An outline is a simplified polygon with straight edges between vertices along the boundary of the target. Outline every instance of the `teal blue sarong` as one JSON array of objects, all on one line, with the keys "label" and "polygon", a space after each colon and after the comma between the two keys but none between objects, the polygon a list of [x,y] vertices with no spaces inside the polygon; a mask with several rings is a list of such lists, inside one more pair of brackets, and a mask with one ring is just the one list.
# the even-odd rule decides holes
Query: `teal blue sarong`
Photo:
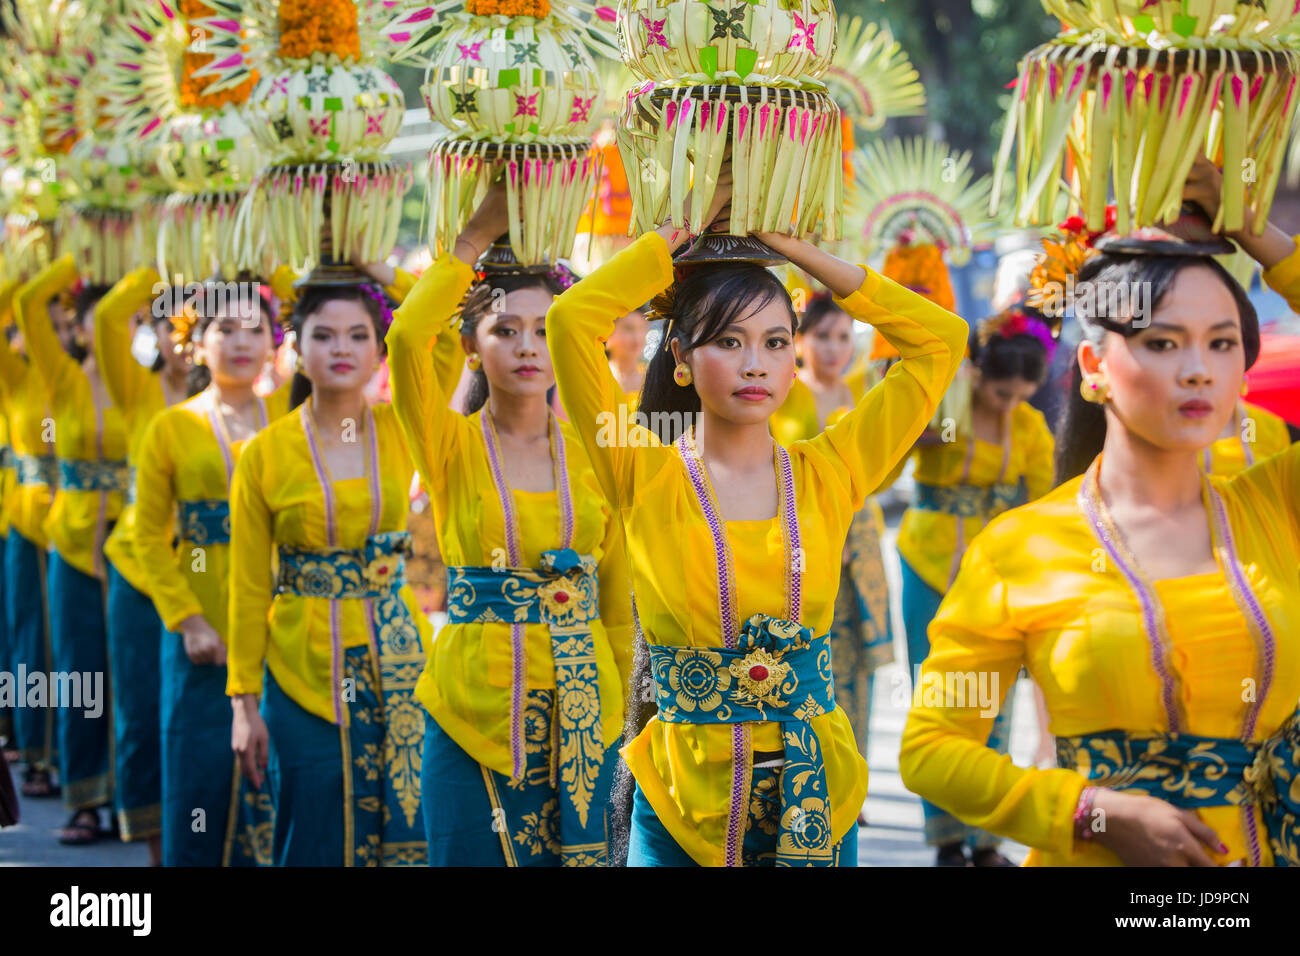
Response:
[{"label": "teal blue sarong", "polygon": [[[539,569],[495,569],[488,567],[453,567],[448,569],[448,622],[546,623],[551,636],[556,689],[525,689],[521,655],[516,655],[512,691],[523,699],[517,728],[512,728],[512,751],[525,755],[521,773],[508,777],[482,766],[482,776],[494,812],[506,865],[518,865],[525,848],[530,865],[608,866],[608,808],[614,765],[604,744],[595,649],[589,622],[599,617],[599,587],[594,558],[567,548],[543,552]],[[432,865],[456,865],[457,860],[435,859],[455,842],[441,833],[446,817],[426,821]],[[434,814],[437,796],[430,794],[426,804]]]},{"label": "teal blue sarong", "polygon": [[411,548],[407,531],[371,535],[362,549],[279,549],[279,592],[335,600],[362,600],[368,605],[368,645],[349,648],[339,655],[336,685],[346,688],[338,702],[348,710],[346,722],[331,723],[306,711],[283,691],[268,670],[263,707],[271,748],[268,776],[275,799],[276,813],[272,852],[275,866],[425,866],[428,846],[421,832],[421,760],[425,715],[413,692],[425,663],[418,629],[400,592],[405,580],[405,559]]},{"label": "teal blue sarong", "polygon": [[[57,683],[68,689],[69,698],[50,702],[56,713],[60,780],[64,805],[69,810],[95,808],[108,804],[112,800],[111,733],[111,704],[104,586],[97,578],[84,574],[52,550],[48,560],[48,587],[53,670],[68,678]],[[56,682],[51,681],[51,694]]]},{"label": "teal blue sarong", "polygon": [[231,747],[231,705],[226,693],[227,667],[220,664],[194,664],[186,653],[182,635],[161,628],[160,692],[162,804],[162,860],[164,866],[237,867],[269,865],[273,811],[268,785],[256,791],[241,774]]},{"label": "teal blue sarong", "polygon": [[134,588],[109,561],[108,565],[107,612],[108,648],[111,670],[116,677],[113,689],[115,808],[123,841],[143,840],[161,833],[160,655],[159,638],[163,628],[151,599]]},{"label": "teal blue sarong", "polygon": [[1057,740],[1058,764],[1083,774],[1095,786],[1156,797],[1182,809],[1240,806],[1253,866],[1262,861],[1254,813],[1256,805],[1261,809],[1276,867],[1300,866],[1300,711],[1295,712],[1272,737],[1259,744],[1184,734],[1133,735],[1117,729]]},{"label": "teal blue sarong", "polygon": [[[46,552],[12,527],[4,553],[4,586],[6,597],[5,617],[10,644],[10,662],[14,673],[49,675],[54,669],[46,596],[47,592]],[[46,706],[21,706],[14,709],[15,744],[24,763],[31,769],[49,771],[57,764],[57,729],[56,712],[47,699]]]},{"label": "teal blue sarong", "polygon": [[[834,866],[837,858],[831,839],[831,815],[821,745],[810,719],[834,711],[836,705],[829,636],[814,637],[811,628],[758,613],[745,621],[735,648],[649,645],[650,663],[656,686],[659,720],[674,723],[720,723],[779,722],[783,731],[784,758],[780,776],[781,795],[780,830],[772,863],[777,866]],[[745,765],[734,777],[745,782],[739,793],[732,791],[732,807],[748,800],[754,767]],[[728,833],[728,842],[743,842],[743,833]],[[749,753],[733,753],[733,761],[749,761]]]},{"label": "teal blue sarong", "polygon": [[[930,650],[928,628],[944,597],[917,574],[905,559],[900,557],[902,584],[901,595],[909,668],[915,685],[920,669]],[[923,827],[926,845],[941,846],[962,842],[974,849],[992,848],[999,845],[1001,839],[987,831],[970,826],[922,797]],[[1006,754],[1009,749],[1013,716],[1014,688],[1007,688],[986,745],[997,753]]]}]

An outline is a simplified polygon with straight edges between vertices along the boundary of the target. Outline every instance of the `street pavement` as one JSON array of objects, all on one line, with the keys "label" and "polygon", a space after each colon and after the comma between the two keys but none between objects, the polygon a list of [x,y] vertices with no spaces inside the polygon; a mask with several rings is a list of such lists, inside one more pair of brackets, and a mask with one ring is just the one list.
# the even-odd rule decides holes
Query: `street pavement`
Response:
[{"label": "street pavement", "polygon": [[[890,689],[909,686],[906,670],[906,651],[901,623],[899,565],[893,547],[898,515],[891,512],[884,544],[885,560],[894,614],[895,662],[877,671],[869,740],[868,762],[870,774],[866,810],[868,825],[859,832],[859,864],[865,866],[931,866],[934,850],[925,846],[922,831],[922,813],[919,800],[903,787],[898,771],[899,744],[906,717],[907,697]],[[125,844],[107,839],[88,847],[64,847],[56,841],[56,832],[69,815],[57,799],[32,800],[23,798],[21,825],[0,831],[0,866],[148,866],[147,848],[142,844]],[[1023,680],[1018,683],[1011,746],[1012,757],[1020,766],[1030,766],[1038,738],[1031,685]],[[1019,864],[1028,850],[1019,844],[1003,843],[1002,853]]]}]

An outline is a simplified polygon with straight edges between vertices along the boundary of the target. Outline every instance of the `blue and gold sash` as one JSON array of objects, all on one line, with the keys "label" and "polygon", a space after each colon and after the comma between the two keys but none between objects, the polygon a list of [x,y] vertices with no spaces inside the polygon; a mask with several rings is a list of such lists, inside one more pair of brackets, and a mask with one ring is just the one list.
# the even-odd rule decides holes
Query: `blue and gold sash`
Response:
[{"label": "blue and gold sash", "polygon": [[[278,546],[279,568],[277,592],[332,600],[351,599],[378,599],[395,594],[405,583],[405,558],[410,552],[410,536],[408,531],[377,534],[369,537],[363,549],[303,549],[287,546]],[[399,600],[395,604],[405,612],[405,603]]]},{"label": "blue and gold sash", "polygon": [[606,865],[608,856],[604,814],[590,812],[604,803],[604,795],[596,792],[605,756],[595,646],[589,623],[599,617],[599,588],[595,558],[566,548],[542,552],[540,569],[494,569],[490,567],[448,567],[448,619],[453,624],[496,622],[513,624],[544,623],[550,632],[556,684],[552,722],[559,745],[551,749],[550,783],[560,798],[559,837],[561,862],[565,865]]},{"label": "blue and gold sash", "polygon": [[1009,509],[1024,503],[1027,497],[1027,491],[1023,478],[1017,483],[999,482],[989,486],[979,486],[964,484],[941,486],[917,483],[914,507],[921,510],[933,511],[964,518],[983,518],[988,520]]},{"label": "blue and gold sash", "polygon": [[193,501],[177,501],[179,530],[179,535],[182,540],[198,545],[227,544],[231,541],[230,506],[228,500],[214,499]]},{"label": "blue and gold sash", "polygon": [[39,456],[24,454],[16,454],[14,463],[19,485],[45,485],[52,489],[57,486],[59,478],[59,460],[52,454]]},{"label": "blue and gold sash", "polygon": [[58,462],[59,480],[59,488],[63,490],[93,492],[126,492],[130,486],[128,463],[124,460],[96,460],[59,458]]},{"label": "blue and gold sash", "polygon": [[781,771],[781,807],[776,866],[830,865],[831,861],[831,815],[821,745],[809,721],[836,709],[829,636],[814,637],[809,627],[757,613],[744,622],[735,649],[650,645],[651,667],[656,686],[659,720],[687,724],[780,722],[786,758]]},{"label": "blue and gold sash", "polygon": [[[1260,806],[1276,866],[1300,866],[1300,712],[1295,713],[1271,737],[1258,745],[1235,739],[1211,738],[1177,733],[1141,736],[1115,730],[1057,740],[1058,764],[1083,774],[1095,786],[1156,797],[1183,809],[1235,806],[1253,815],[1253,806]],[[1259,863],[1258,846],[1248,839],[1253,863]],[[1246,827],[1247,838],[1253,837],[1254,827]]]}]

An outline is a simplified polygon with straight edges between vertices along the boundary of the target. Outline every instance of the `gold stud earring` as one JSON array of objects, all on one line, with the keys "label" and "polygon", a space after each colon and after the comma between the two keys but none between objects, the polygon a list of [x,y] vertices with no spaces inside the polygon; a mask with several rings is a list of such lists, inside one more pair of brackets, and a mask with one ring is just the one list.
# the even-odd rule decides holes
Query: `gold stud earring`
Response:
[{"label": "gold stud earring", "polygon": [[468,368],[472,371],[478,371],[481,367],[481,358],[477,352],[472,352],[468,357],[467,362]]},{"label": "gold stud earring", "polygon": [[679,362],[675,368],[673,373],[673,377],[676,384],[681,387],[686,387],[692,384],[693,380],[692,372],[689,366],[683,362]]},{"label": "gold stud earring", "polygon": [[1080,386],[1080,394],[1085,401],[1096,404],[1104,404],[1109,396],[1109,385],[1100,375],[1088,374],[1082,380]]},{"label": "gold stud earring", "polygon": [[1243,398],[1247,395],[1249,391],[1249,385],[1247,381],[1243,380],[1243,383],[1241,387],[1240,394]]},{"label": "gold stud earring", "polygon": [[299,374],[305,374],[305,367],[301,355],[297,355],[295,362],[295,371]]}]

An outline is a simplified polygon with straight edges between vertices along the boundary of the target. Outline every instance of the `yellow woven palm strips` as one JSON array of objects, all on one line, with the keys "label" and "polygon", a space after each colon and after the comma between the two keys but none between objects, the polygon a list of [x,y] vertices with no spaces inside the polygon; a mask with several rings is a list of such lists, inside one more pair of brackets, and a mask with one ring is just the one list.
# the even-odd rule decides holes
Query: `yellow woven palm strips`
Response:
[{"label": "yellow woven palm strips", "polygon": [[[1081,210],[1091,230],[1101,227],[1110,188],[1114,193],[1120,231],[1170,221],[1178,215],[1183,183],[1197,154],[1203,150],[1224,168],[1224,199],[1215,228],[1241,229],[1247,206],[1253,211],[1258,229],[1263,229],[1283,162],[1296,92],[1296,71],[1300,58],[1294,51],[1222,51],[1160,52],[1132,47],[1078,46],[1049,42],[1023,60],[998,159],[991,202],[998,203],[1012,148],[1016,145],[1016,224],[1052,222],[1059,217],[1060,189],[1070,189],[1071,208]],[[1067,152],[1074,164],[1073,182],[1063,181]]]}]

